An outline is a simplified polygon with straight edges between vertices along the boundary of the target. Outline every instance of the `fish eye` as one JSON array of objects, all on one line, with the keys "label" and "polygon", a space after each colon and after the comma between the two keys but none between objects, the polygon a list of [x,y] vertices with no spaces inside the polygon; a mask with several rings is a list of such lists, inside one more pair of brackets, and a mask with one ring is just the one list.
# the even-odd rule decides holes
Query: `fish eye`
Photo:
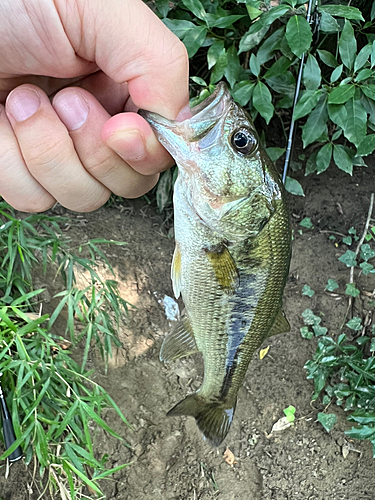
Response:
[{"label": "fish eye", "polygon": [[231,144],[234,149],[238,152],[244,155],[250,154],[255,148],[256,144],[256,140],[254,136],[249,129],[245,128],[241,128],[234,131],[231,137]]}]

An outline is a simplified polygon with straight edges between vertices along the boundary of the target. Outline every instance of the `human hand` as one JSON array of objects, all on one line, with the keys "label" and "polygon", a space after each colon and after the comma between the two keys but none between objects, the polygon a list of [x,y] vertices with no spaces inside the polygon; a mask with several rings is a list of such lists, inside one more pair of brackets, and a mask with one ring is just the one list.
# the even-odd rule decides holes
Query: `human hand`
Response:
[{"label": "human hand", "polygon": [[156,184],[159,173],[173,164],[173,160],[157,140],[147,122],[135,112],[140,107],[173,119],[188,105],[188,60],[184,46],[163,24],[141,0],[27,0],[3,0],[0,4],[0,148],[0,195],[16,209],[30,212],[45,211],[57,201],[67,208],[77,211],[92,211],[105,203],[111,193],[130,198],[141,196]]}]

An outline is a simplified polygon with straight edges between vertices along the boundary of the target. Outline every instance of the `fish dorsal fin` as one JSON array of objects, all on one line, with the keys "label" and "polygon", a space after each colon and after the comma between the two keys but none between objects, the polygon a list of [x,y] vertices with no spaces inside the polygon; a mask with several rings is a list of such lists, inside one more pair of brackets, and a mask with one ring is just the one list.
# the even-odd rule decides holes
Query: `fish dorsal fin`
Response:
[{"label": "fish dorsal fin", "polygon": [[289,332],[291,328],[289,323],[282,308],[281,307],[269,332],[268,337],[279,334]]},{"label": "fish dorsal fin", "polygon": [[193,332],[190,322],[187,316],[184,316],[174,327],[164,340],[159,356],[161,361],[168,362],[178,358],[190,355],[198,351]]},{"label": "fish dorsal fin", "polygon": [[174,294],[177,300],[181,293],[181,254],[178,243],[176,243],[172,262],[171,271],[171,276]]},{"label": "fish dorsal fin", "polygon": [[238,270],[236,264],[227,247],[223,244],[213,250],[211,249],[206,249],[206,253],[215,273],[216,278],[218,282],[223,289],[227,291],[232,291],[238,281]]}]

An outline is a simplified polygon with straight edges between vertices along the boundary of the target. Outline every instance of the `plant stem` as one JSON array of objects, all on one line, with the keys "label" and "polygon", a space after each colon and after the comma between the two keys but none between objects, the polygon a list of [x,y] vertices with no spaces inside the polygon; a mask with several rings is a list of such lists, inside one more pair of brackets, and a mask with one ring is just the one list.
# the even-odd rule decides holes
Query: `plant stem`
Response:
[{"label": "plant stem", "polygon": [[[362,245],[365,239],[369,226],[372,214],[374,202],[374,193],[372,193],[370,198],[370,202],[366,221],[363,232],[357,246],[355,252],[356,259],[360,251]],[[340,328],[340,332],[344,325],[349,312],[352,305],[353,299],[352,295],[349,297],[348,306],[344,318],[343,322]],[[354,270],[355,266],[351,266],[350,270],[350,274],[349,283],[354,283]]]}]

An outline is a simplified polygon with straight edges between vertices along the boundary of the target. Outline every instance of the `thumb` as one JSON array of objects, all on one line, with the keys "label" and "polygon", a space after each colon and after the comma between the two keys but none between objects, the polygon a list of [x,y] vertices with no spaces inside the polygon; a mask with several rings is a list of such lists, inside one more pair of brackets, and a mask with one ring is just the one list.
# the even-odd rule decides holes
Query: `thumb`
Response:
[{"label": "thumb", "polygon": [[99,68],[117,83],[128,82],[128,89],[133,102],[137,107],[158,113],[173,120],[188,103],[188,57],[184,45],[157,17],[141,0],[72,0],[55,0],[55,4],[67,35],[77,55],[87,60],[95,62]]}]

